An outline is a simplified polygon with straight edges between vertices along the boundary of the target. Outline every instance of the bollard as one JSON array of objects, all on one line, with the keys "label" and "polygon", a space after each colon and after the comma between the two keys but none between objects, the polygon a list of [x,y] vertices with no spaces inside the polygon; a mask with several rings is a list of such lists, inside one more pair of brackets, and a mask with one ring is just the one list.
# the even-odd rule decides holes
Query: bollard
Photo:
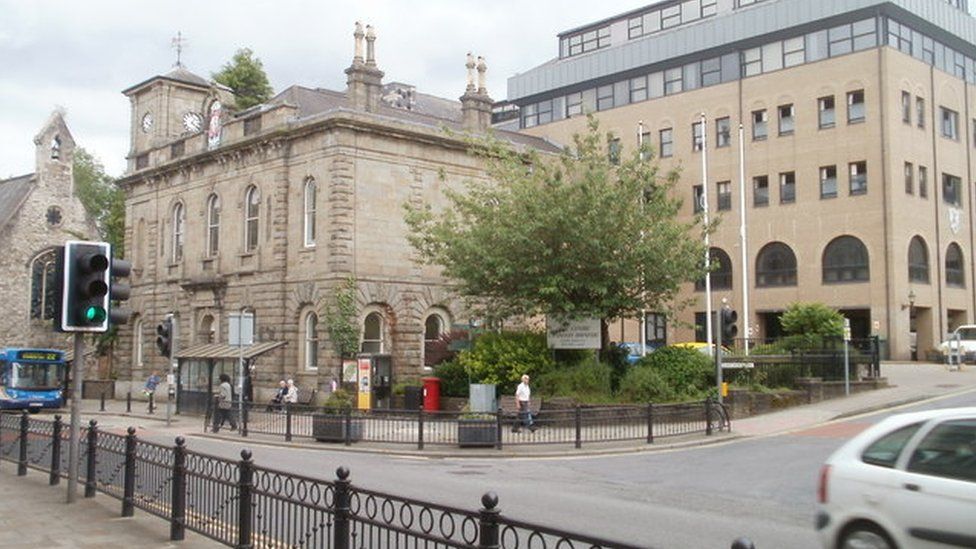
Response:
[{"label": "bollard", "polygon": [[292,419],[291,402],[285,402],[285,417],[286,421],[285,430],[285,442],[292,442]]},{"label": "bollard", "polygon": [[581,408],[578,404],[575,409],[575,416],[574,420],[575,426],[575,448],[580,450],[581,446],[581,425],[582,421]]},{"label": "bollard", "polygon": [[58,485],[60,481],[61,447],[62,415],[55,415],[52,427],[52,438],[51,465],[49,481],[49,485]]},{"label": "bollard", "polygon": [[710,398],[707,398],[704,403],[705,413],[706,432],[706,436],[712,436],[711,412],[711,408],[712,404]]},{"label": "bollard", "polygon": [[170,537],[171,541],[182,541],[185,537],[186,493],[186,471],[185,462],[186,458],[185,441],[184,437],[177,437],[175,441],[172,486],[171,500],[172,504]]},{"label": "bollard", "polygon": [[100,411],[103,412],[106,410],[105,407],[105,397],[106,399],[105,391],[102,391],[100,395]]},{"label": "bollard", "polygon": [[241,404],[241,415],[240,419],[241,421],[240,431],[242,437],[248,437],[248,402],[244,400]]},{"label": "bollard", "polygon": [[756,549],[752,541],[747,538],[743,537],[735,540],[734,541],[731,546],[731,549]]},{"label": "bollard", "polygon": [[351,407],[346,407],[344,411],[345,416],[344,419],[344,434],[343,432],[345,446],[351,446]]},{"label": "bollard", "polygon": [[94,498],[96,491],[96,481],[97,473],[96,469],[97,459],[97,445],[98,435],[97,422],[94,420],[90,420],[87,441],[88,439],[88,445],[86,476],[84,491],[84,498]]},{"label": "bollard", "polygon": [[423,405],[421,405],[418,410],[418,450],[424,450],[424,412]]},{"label": "bollard", "polygon": [[647,443],[651,445],[654,441],[653,426],[653,403],[649,402],[647,406]]},{"label": "bollard", "polygon": [[242,459],[239,463],[238,498],[238,542],[236,548],[241,549],[249,549],[254,546],[251,541],[252,517],[253,462],[251,451],[245,449],[241,451]]},{"label": "bollard", "polygon": [[154,403],[154,393],[149,393],[148,396],[149,401],[148,406],[148,414],[153,415],[155,410]]},{"label": "bollard", "polygon": [[479,513],[479,536],[478,549],[498,549],[500,540],[498,519],[501,511],[497,509],[498,499],[497,495],[493,492],[488,492],[483,495],[481,499],[483,507]]},{"label": "bollard", "polygon": [[29,420],[27,411],[23,410],[21,415],[20,426],[20,442],[17,475],[20,476],[26,476],[27,472],[27,460],[28,453],[27,449]]},{"label": "bollard", "polygon": [[495,413],[496,417],[496,449],[501,450],[502,448],[503,424],[503,420],[502,409],[498,408]]},{"label": "bollard", "polygon": [[350,482],[348,479],[350,472],[346,467],[339,467],[336,471],[337,479],[334,483],[334,512],[333,547],[336,549],[348,549],[350,538],[350,496],[349,492]]},{"label": "bollard", "polygon": [[136,439],[135,435],[136,429],[130,426],[127,430],[127,434],[125,438],[123,490],[122,507],[122,517],[132,517],[134,513],[135,470],[136,460]]},{"label": "bollard", "polygon": [[131,413],[131,406],[132,398],[131,391],[128,391],[126,397],[126,413]]}]

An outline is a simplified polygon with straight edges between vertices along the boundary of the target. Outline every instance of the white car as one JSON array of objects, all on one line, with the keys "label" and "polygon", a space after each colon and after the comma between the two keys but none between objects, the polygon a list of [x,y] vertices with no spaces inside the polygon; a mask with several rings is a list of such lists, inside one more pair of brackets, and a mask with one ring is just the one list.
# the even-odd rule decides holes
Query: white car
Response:
[{"label": "white car", "polygon": [[941,342],[939,349],[943,355],[947,357],[951,348],[954,352],[957,347],[957,339],[956,335],[958,334],[958,348],[963,359],[968,359],[976,354],[976,325],[963,325],[956,328],[945,341]]},{"label": "white car", "polygon": [[821,469],[818,491],[819,507],[816,524],[824,547],[849,549],[866,548],[925,548],[976,547],[976,407],[926,411],[892,416],[865,430],[832,454]]}]

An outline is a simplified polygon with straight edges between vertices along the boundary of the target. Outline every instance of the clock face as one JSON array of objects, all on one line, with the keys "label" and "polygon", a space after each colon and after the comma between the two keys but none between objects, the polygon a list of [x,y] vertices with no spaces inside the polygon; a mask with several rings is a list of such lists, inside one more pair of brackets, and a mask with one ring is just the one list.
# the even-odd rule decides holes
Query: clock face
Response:
[{"label": "clock face", "polygon": [[199,113],[193,112],[186,112],[183,116],[183,123],[184,129],[188,132],[194,133],[200,131],[202,127],[202,117]]},{"label": "clock face", "polygon": [[141,121],[141,127],[143,132],[148,133],[152,129],[153,123],[153,118],[151,113],[147,112],[143,117]]}]

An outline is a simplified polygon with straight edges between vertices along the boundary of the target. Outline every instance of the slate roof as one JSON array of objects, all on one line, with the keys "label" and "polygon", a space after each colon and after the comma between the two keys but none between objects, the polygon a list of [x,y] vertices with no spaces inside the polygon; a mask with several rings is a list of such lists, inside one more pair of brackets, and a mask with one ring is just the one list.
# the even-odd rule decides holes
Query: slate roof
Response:
[{"label": "slate roof", "polygon": [[33,187],[34,174],[29,174],[4,180],[0,180],[0,230],[4,229],[13,217],[14,217],[28,197]]}]

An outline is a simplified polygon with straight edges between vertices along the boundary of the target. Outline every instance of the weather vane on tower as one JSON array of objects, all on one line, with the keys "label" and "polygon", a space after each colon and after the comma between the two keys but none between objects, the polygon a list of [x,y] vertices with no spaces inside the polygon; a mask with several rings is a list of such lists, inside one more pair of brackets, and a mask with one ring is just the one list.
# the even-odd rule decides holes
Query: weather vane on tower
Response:
[{"label": "weather vane on tower", "polygon": [[181,59],[183,50],[186,45],[187,40],[183,37],[181,31],[179,31],[176,37],[173,38],[171,43],[173,48],[176,50],[177,54],[176,67],[183,67]]}]

